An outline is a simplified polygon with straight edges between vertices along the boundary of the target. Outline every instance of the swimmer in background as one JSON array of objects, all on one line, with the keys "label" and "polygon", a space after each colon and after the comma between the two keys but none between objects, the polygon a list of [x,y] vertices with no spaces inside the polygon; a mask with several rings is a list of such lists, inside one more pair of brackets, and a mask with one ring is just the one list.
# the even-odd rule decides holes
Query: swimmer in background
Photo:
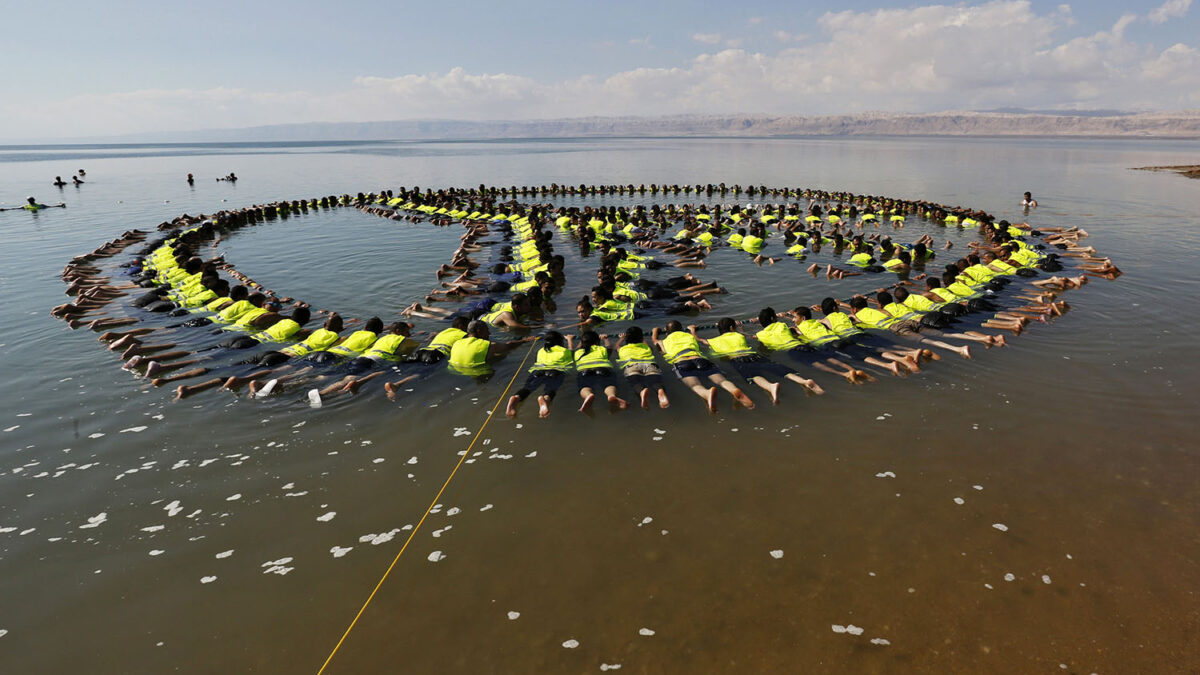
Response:
[{"label": "swimmer in background", "polygon": [[68,184],[59,176],[56,176],[55,180],[52,184],[55,186],[60,188]]},{"label": "swimmer in background", "polygon": [[1023,196],[1022,200],[1021,205],[1025,207],[1038,207],[1038,203],[1032,196],[1030,191],[1026,191]]},{"label": "swimmer in background", "polygon": [[80,180],[78,176],[73,176],[73,182],[75,186],[78,186],[84,184],[84,181]]},{"label": "swimmer in background", "polygon": [[189,173],[188,172],[186,182],[190,185],[194,185],[194,178],[193,174]]}]

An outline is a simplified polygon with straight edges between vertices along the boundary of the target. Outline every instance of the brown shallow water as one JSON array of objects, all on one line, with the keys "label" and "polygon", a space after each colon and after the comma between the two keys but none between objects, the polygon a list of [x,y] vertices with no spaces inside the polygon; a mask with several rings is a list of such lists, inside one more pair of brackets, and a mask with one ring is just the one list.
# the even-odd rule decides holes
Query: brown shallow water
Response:
[{"label": "brown shallow water", "polygon": [[[912,377],[855,387],[827,381],[824,398],[786,391],[782,404],[707,416],[677,388],[670,411],[583,417],[561,404],[549,420],[494,421],[412,543],[332,661],[327,672],[583,673],[619,663],[622,672],[969,672],[1176,673],[1200,669],[1197,599],[1200,577],[1195,332],[1196,185],[1123,167],[1184,162],[1196,147],[1134,142],[910,141],[614,141],[309,148],[204,148],[213,155],[105,156],[118,150],[73,150],[94,180],[62,212],[2,214],[12,244],[1,253],[6,387],[0,456],[0,669],[4,672],[317,672],[434,495],[478,427],[517,364],[511,359],[479,390],[435,377],[393,405],[375,391],[313,411],[291,398],[262,403],[213,395],[178,404],[125,375],[87,332],[71,332],[44,312],[63,298],[56,274],[67,259],[130,227],[151,225],[184,211],[396,184],[454,184],[664,180],[784,183],[977,205],[1009,219],[1024,216],[1015,204],[1028,188],[1042,203],[1029,222],[1081,225],[1127,275],[1068,293],[1073,312],[970,361],[945,360]],[[710,274],[744,290],[725,299],[730,313],[830,291],[795,278],[715,261]],[[361,283],[390,304],[429,286],[425,264],[362,275]],[[40,194],[41,175],[60,173],[56,158],[26,157],[0,164],[4,195]],[[285,273],[266,253],[279,244],[265,227],[227,252],[256,277]],[[238,171],[240,185],[180,190],[185,166]],[[295,283],[306,294],[338,291],[353,256]],[[294,255],[373,255],[354,237],[335,248],[307,234]],[[454,246],[436,233],[395,246]]]}]

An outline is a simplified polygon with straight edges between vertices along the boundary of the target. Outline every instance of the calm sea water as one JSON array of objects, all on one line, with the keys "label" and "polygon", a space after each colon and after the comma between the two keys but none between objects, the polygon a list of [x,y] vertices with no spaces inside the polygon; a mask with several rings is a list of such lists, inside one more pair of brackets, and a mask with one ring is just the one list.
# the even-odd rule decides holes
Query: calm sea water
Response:
[{"label": "calm sea water", "polygon": [[[374,387],[314,411],[288,393],[265,402],[210,392],[181,403],[124,372],[89,330],[71,331],[47,311],[66,299],[58,275],[66,261],[131,228],[149,229],[169,218],[268,201],[408,186],[683,182],[789,185],[968,205],[1036,225],[1079,225],[1127,274],[1067,294],[1074,310],[970,361],[945,359],[916,375],[855,388],[826,378],[823,398],[786,389],[780,405],[708,415],[678,387],[671,410],[579,416],[566,389],[549,420],[493,421],[331,663],[329,672],[594,672],[619,663],[624,672],[1194,672],[1199,666],[1200,515],[1196,401],[1200,181],[1127,169],[1135,166],[1195,163],[1200,143],[1171,141],[937,139],[592,139],[449,143],[339,143],[0,147],[0,206],[18,205],[27,195],[68,208],[0,213],[0,348],[6,384],[0,398],[0,672],[316,672],[445,480],[518,364],[511,357],[483,387],[435,375],[391,403]],[[247,228],[218,247],[240,269],[276,289],[357,316],[390,316],[433,286],[432,268],[457,246],[458,230],[391,222],[340,209]],[[786,307],[872,287],[875,279],[813,280],[793,261],[761,269],[719,252],[699,274],[729,287],[713,316],[751,314],[766,304]],[[564,309],[590,282],[590,267],[573,257]],[[968,236],[911,223],[904,237],[927,231],[965,246]],[[49,184],[82,168],[87,184],[58,190]],[[1025,189],[1042,203],[1026,216],[1018,205]],[[242,178],[236,185],[212,180],[232,170]]]}]

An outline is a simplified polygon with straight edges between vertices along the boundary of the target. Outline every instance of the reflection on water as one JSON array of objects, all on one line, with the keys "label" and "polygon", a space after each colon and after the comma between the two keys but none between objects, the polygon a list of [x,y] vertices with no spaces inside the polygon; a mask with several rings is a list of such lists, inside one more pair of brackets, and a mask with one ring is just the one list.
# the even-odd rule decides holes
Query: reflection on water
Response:
[{"label": "reflection on water", "polygon": [[[123,372],[87,331],[72,332],[45,312],[63,298],[58,273],[66,260],[132,227],[147,228],[176,215],[279,199],[408,185],[719,181],[808,186],[979,206],[1007,219],[1021,218],[1019,194],[1030,189],[1041,202],[1030,223],[1082,226],[1127,275],[1068,294],[1073,311],[969,362],[945,360],[917,375],[857,388],[830,382],[824,398],[787,390],[781,405],[708,417],[680,390],[668,411],[585,417],[559,405],[550,419],[495,420],[333,661],[330,672],[585,672],[619,664],[623,672],[1032,672],[1187,672],[1196,668],[1197,455],[1191,418],[1198,381],[1192,315],[1195,183],[1126,167],[1187,163],[1198,144],[1118,141],[618,139],[555,142],[151,148],[17,149],[46,159],[21,159],[0,148],[0,201],[67,201],[64,211],[0,213],[8,245],[0,249],[5,387],[0,452],[0,661],[6,672],[316,671],[410,532],[517,367],[510,357],[487,386],[431,376],[391,403],[375,389],[312,411],[297,394],[263,402],[207,394],[177,405]],[[432,287],[429,263],[454,248],[457,232],[395,224],[347,210],[245,230],[224,244],[228,259],[274,288],[354,312],[387,312]],[[730,286],[722,313],[857,288],[716,256],[702,275]],[[57,192],[48,182],[84,167],[89,183]],[[210,180],[233,170],[243,179],[234,186]],[[420,251],[417,265],[388,249]],[[322,229],[343,235],[323,246]]]}]

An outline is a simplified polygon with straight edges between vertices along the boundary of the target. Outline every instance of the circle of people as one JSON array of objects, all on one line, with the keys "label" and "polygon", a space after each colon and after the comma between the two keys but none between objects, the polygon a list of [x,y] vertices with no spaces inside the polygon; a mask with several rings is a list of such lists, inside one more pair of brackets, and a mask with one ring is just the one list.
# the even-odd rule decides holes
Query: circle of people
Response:
[{"label": "circle of people", "polygon": [[[400,395],[405,385],[443,369],[484,383],[505,355],[529,342],[533,358],[523,385],[507,400],[507,416],[515,417],[526,400],[534,395],[541,418],[549,415],[555,397],[573,370],[582,412],[594,410],[598,396],[614,412],[633,405],[621,393],[622,380],[641,409],[671,405],[663,374],[668,370],[713,413],[723,391],[740,407],[756,406],[742,386],[752,384],[776,404],[783,382],[793,382],[810,395],[825,392],[801,367],[861,384],[880,374],[903,376],[948,353],[971,359],[970,343],[999,348],[1034,322],[1044,322],[1070,309],[1060,295],[1096,277],[1114,279],[1121,271],[1079,240],[1088,234],[1077,228],[1030,228],[966,208],[838,192],[734,185],[554,185],[388,190],[261,205],[161,223],[156,237],[137,229],[70,261],[62,275],[74,300],[51,310],[73,328],[88,327],[124,359],[124,369],[144,375],[155,387],[174,383],[177,400],[217,387],[263,397],[298,388],[313,406],[394,372],[404,376],[382,384],[390,399]],[[265,289],[220,257],[205,260],[200,253],[246,225],[336,207],[351,207],[392,220],[464,227],[457,250],[435,273],[439,285],[386,326],[378,316],[360,322]],[[655,279],[652,270],[705,268],[705,258],[717,248],[735,248],[759,266],[821,252],[849,253],[845,267],[826,264],[823,275],[828,279],[893,272],[898,280],[871,293],[779,310],[767,306],[751,317],[727,317],[703,326],[671,318],[647,332],[635,322],[712,311],[708,297],[726,290],[689,272]],[[558,327],[549,322],[565,280],[566,258],[554,251],[555,233],[598,261],[597,284],[575,304],[578,321]],[[911,216],[939,226],[976,229],[981,237],[965,255],[938,268],[930,233],[908,243],[894,240]],[[760,205],[666,204],[555,206],[546,197],[584,200],[647,195],[752,198]],[[408,317],[450,322],[422,340]],[[142,244],[131,259],[114,267],[104,262],[135,244]],[[763,255],[769,238],[783,239],[784,256]],[[215,365],[216,353],[249,352],[250,357]],[[624,324],[619,335],[599,332],[603,324]],[[1076,276],[1056,276],[1066,261],[1075,266]],[[475,259],[486,250],[495,262],[486,267]],[[320,328],[307,327],[315,314],[325,317]],[[814,278],[822,271],[816,262],[806,269]]]}]

